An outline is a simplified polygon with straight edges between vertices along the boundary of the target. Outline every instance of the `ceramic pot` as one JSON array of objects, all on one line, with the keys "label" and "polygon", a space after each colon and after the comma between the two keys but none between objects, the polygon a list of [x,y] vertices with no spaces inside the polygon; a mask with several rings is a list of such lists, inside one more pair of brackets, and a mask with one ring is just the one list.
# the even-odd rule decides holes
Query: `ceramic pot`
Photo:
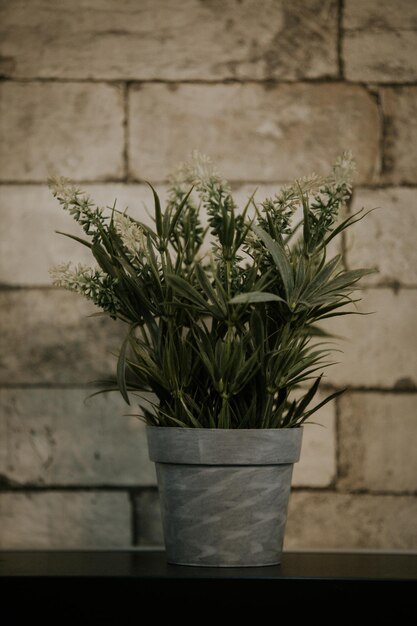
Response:
[{"label": "ceramic pot", "polygon": [[273,565],[280,563],[290,493],[293,465],[299,459],[303,429],[209,429],[162,427],[147,427],[149,458],[156,463],[156,468],[167,558],[169,562],[183,565],[232,567]]}]

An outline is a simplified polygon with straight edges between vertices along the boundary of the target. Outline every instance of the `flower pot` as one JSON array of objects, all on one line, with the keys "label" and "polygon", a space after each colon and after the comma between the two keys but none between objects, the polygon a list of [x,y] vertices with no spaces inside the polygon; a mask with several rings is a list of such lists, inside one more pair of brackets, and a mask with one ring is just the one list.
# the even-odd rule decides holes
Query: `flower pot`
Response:
[{"label": "flower pot", "polygon": [[147,427],[149,454],[156,467],[167,558],[169,562],[183,565],[232,567],[273,565],[280,563],[294,461],[299,459],[303,428],[283,429],[209,429],[162,427]]}]

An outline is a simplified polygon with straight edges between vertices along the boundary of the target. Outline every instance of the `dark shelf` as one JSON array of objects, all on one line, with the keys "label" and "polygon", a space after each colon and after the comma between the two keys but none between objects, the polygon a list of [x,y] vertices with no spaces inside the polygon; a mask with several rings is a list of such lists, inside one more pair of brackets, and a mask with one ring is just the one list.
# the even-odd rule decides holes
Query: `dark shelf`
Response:
[{"label": "dark shelf", "polygon": [[417,582],[417,554],[288,552],[283,555],[282,565],[270,567],[238,568],[205,568],[180,566],[168,564],[162,551],[132,550],[98,551],[0,551],[0,588],[2,592],[2,613],[13,618],[39,616],[47,623],[60,624],[57,614],[73,619],[88,615],[88,623],[131,623],[122,619],[134,610],[140,620],[141,610],[152,609],[160,616],[167,606],[174,616],[191,615],[192,607],[203,608],[203,617],[217,616],[221,606],[223,615],[235,615],[239,609],[251,608],[258,614],[264,607],[275,608],[282,602],[296,610],[311,606],[314,615],[326,623],[326,615],[331,623],[335,623],[334,605],[339,605],[338,617],[357,616],[361,607],[368,606],[373,616],[394,617],[397,623],[415,623]]},{"label": "dark shelf", "polygon": [[110,550],[108,551],[0,551],[0,577],[34,577],[38,578],[59,577],[78,577],[126,578],[144,581],[207,580],[267,580],[271,581],[294,580],[308,580],[407,581],[417,581],[417,555],[407,554],[361,553],[340,553],[290,552],[283,555],[282,564],[277,566],[236,568],[190,567],[168,564],[163,551]]}]

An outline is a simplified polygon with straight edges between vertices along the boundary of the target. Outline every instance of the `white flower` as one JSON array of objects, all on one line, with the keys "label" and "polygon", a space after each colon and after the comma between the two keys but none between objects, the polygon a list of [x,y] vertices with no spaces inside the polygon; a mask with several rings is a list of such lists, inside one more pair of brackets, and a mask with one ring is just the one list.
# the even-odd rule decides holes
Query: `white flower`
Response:
[{"label": "white flower", "polygon": [[50,189],[54,196],[59,198],[62,203],[69,204],[80,194],[80,190],[74,185],[70,179],[63,177],[50,177],[48,180],[48,185]]},{"label": "white flower", "polygon": [[217,184],[226,187],[226,181],[222,180],[218,172],[209,157],[195,150],[191,154],[189,160],[180,164],[178,168],[169,176],[170,185],[177,188],[194,186],[197,191],[206,191],[209,185]]},{"label": "white flower", "polygon": [[215,169],[209,157],[198,152],[195,149],[192,153],[190,161],[186,163],[187,181],[198,189],[200,188],[204,189],[210,181],[219,179],[218,173]]},{"label": "white flower", "polygon": [[49,271],[50,277],[51,275],[53,285],[57,287],[67,287],[68,284],[73,282],[72,279],[74,272],[71,268],[71,262],[64,262],[50,268]]},{"label": "white flower", "polygon": [[54,286],[67,288],[68,289],[89,295],[88,293],[92,287],[92,280],[102,279],[106,276],[101,270],[92,268],[80,263],[73,267],[70,262],[65,262],[53,267],[49,270]]},{"label": "white flower", "polygon": [[337,185],[345,185],[349,188],[351,188],[352,180],[356,171],[356,163],[351,152],[346,150],[342,155],[338,157],[333,168],[333,172],[332,177],[334,181]]},{"label": "white flower", "polygon": [[302,194],[318,192],[320,188],[327,180],[322,176],[317,175],[315,172],[310,175],[306,176],[300,178],[295,181],[291,187],[287,187],[287,190],[296,190],[297,195],[301,193]]},{"label": "white flower", "polygon": [[80,263],[74,267],[69,262],[59,264],[49,270],[53,281],[54,286],[65,288],[83,295],[91,300],[98,306],[109,313],[114,317],[120,307],[120,303],[114,290],[117,280],[108,275],[99,268],[92,268]]},{"label": "white flower", "polygon": [[114,225],[117,233],[120,237],[125,247],[132,259],[142,256],[145,245],[145,234],[143,228],[142,228],[125,214],[116,214],[114,217]]}]

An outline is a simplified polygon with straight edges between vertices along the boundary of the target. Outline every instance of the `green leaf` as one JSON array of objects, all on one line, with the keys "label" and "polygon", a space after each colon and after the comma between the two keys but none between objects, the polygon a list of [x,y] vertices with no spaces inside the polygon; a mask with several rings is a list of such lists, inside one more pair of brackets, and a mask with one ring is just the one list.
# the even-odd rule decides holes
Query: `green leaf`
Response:
[{"label": "green leaf", "polygon": [[314,397],[319,387],[322,378],[321,374],[316,380],[311,387],[298,404],[294,412],[294,420],[301,416]]},{"label": "green leaf", "polygon": [[292,302],[291,301],[293,289],[293,278],[291,265],[286,255],[285,248],[276,241],[273,240],[268,233],[258,226],[254,225],[253,224],[252,229],[258,237],[262,240],[273,259],[283,282],[284,288],[288,303]]},{"label": "green leaf", "polygon": [[307,286],[302,292],[301,297],[306,300],[307,300],[324,286],[339,264],[341,259],[341,255],[337,255],[326,264],[312,279]]},{"label": "green leaf", "polygon": [[55,231],[55,233],[59,234],[74,240],[91,249],[93,244],[92,243],[77,236],[59,231]]},{"label": "green leaf", "polygon": [[310,416],[332,400],[341,395],[346,391],[346,387],[344,389],[336,391],[327,397],[321,402],[312,409],[305,413],[301,420],[300,419],[299,424],[301,424],[307,420]]},{"label": "green leaf", "polygon": [[157,260],[153,246],[152,238],[148,233],[146,237],[147,245],[145,250],[145,254],[149,264],[152,273],[154,278],[154,287],[157,287],[160,294],[162,293],[161,281],[160,278],[158,264]]},{"label": "green leaf", "polygon": [[159,237],[163,237],[164,233],[163,232],[162,213],[160,201],[158,194],[154,188],[151,183],[147,182],[148,186],[151,188],[153,195],[154,200],[155,218],[156,231]]},{"label": "green leaf", "polygon": [[254,292],[242,293],[237,295],[232,298],[229,302],[231,304],[249,304],[260,303],[264,302],[277,301],[287,303],[284,299],[277,295],[272,293],[259,291],[252,291]]},{"label": "green leaf", "polygon": [[180,295],[196,305],[200,308],[206,311],[210,311],[217,319],[218,315],[218,310],[207,302],[201,294],[186,280],[178,275],[171,274],[166,276],[167,283]]},{"label": "green leaf", "polygon": [[259,358],[259,351],[255,351],[251,356],[243,365],[237,372],[234,377],[233,386],[233,393],[236,394],[240,392],[248,383],[253,377],[260,368],[261,366],[261,362]]},{"label": "green leaf", "polygon": [[265,333],[265,319],[261,312],[258,308],[254,308],[251,313],[250,322],[250,329],[253,341],[254,346],[258,347],[261,351],[261,361],[263,362],[264,353]]},{"label": "green leaf", "polygon": [[341,222],[328,236],[323,242],[321,246],[322,248],[327,247],[328,243],[336,236],[347,228],[363,219],[370,213],[377,209],[371,209],[363,213],[364,209],[363,208],[358,211]]},{"label": "green leaf", "polygon": [[117,382],[121,395],[128,405],[130,405],[130,401],[128,395],[126,381],[126,363],[127,349],[129,345],[132,331],[132,328],[131,328],[122,344],[117,363],[117,370],[116,372]]},{"label": "green leaf", "polygon": [[218,317],[225,317],[227,314],[227,310],[223,306],[222,300],[218,298],[217,294],[210,281],[208,278],[206,273],[199,263],[195,267],[197,279],[202,290],[208,298],[217,309],[218,313]]},{"label": "green leaf", "polygon": [[117,272],[114,264],[111,258],[100,244],[94,244],[91,246],[91,250],[97,262],[103,271],[113,277],[117,278]]},{"label": "green leaf", "polygon": [[331,280],[324,285],[321,291],[321,295],[326,295],[332,292],[336,292],[350,287],[357,282],[362,278],[368,275],[375,273],[375,270],[371,269],[364,269],[360,268],[355,270],[345,271],[342,272],[336,276]]},{"label": "green leaf", "polygon": [[299,183],[297,185],[299,192],[299,196],[302,204],[303,212],[303,237],[305,245],[306,250],[309,251],[311,239],[310,216],[309,206],[308,204],[308,200],[303,192]]},{"label": "green leaf", "polygon": [[194,187],[191,187],[187,194],[186,195],[183,199],[175,212],[173,217],[169,226],[168,235],[168,237],[171,237],[173,233],[179,218],[192,192]]}]

